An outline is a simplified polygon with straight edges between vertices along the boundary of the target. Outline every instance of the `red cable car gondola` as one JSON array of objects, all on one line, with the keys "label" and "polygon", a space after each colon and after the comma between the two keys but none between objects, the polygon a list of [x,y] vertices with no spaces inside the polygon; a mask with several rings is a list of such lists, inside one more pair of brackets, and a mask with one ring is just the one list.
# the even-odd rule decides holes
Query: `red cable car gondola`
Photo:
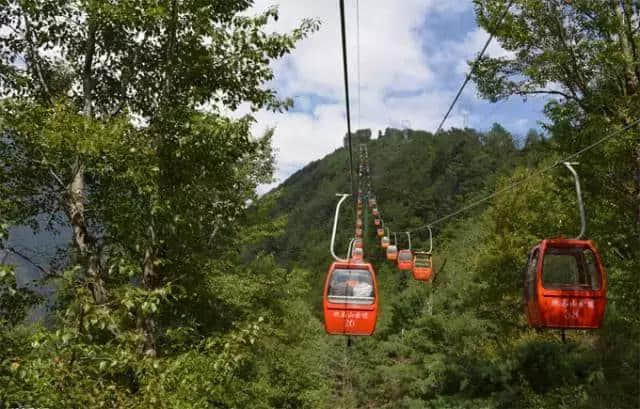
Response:
[{"label": "red cable car gondola", "polygon": [[394,233],[394,244],[388,246],[386,250],[386,256],[387,260],[391,261],[395,261],[397,258],[398,254],[396,233]]},{"label": "red cable car gondola", "polygon": [[387,260],[391,261],[395,261],[397,258],[398,253],[397,246],[395,245],[389,245],[386,250],[386,256]]},{"label": "red cable car gondola", "polygon": [[398,252],[397,263],[397,267],[401,270],[408,271],[412,270],[413,262],[413,255],[411,249],[411,242],[410,233],[406,232],[408,239],[408,249],[403,249]]},{"label": "red cable car gondola", "polygon": [[571,164],[564,163],[574,176],[582,225],[581,232],[577,239],[544,239],[530,251],[529,259],[525,277],[524,296],[525,309],[530,326],[540,328],[581,329],[598,328],[602,325],[606,307],[607,277],[598,252],[592,241],[581,239],[586,229],[586,218],[582,202],[579,178]]},{"label": "red cable car gondola", "polygon": [[374,225],[376,226],[380,226],[381,224],[381,219],[377,218],[375,219],[374,220]]},{"label": "red cable car gondola", "polygon": [[[383,234],[383,235],[381,238],[380,245],[385,251],[390,244],[390,236],[389,229],[385,227],[382,228]],[[387,234],[385,236],[384,233],[386,230]],[[380,227],[378,230],[378,234],[380,231]]]},{"label": "red cable car gondola", "polygon": [[527,271],[524,294],[527,315],[529,323],[532,327],[565,328],[599,328],[603,320],[606,304],[606,276],[599,254],[591,241],[570,239],[544,239],[531,250]]},{"label": "red cable car gondola", "polygon": [[344,195],[337,205],[331,242],[331,252],[335,260],[330,266],[325,279],[323,294],[324,326],[327,333],[333,335],[372,335],[376,326],[378,306],[378,292],[375,272],[371,264],[361,261],[339,259],[333,251],[340,205],[348,195]]},{"label": "red cable car gondola", "polygon": [[378,304],[378,292],[374,269],[370,263],[350,261],[352,262],[335,262],[331,264],[324,286],[324,296],[323,303],[326,333],[333,335],[372,335],[376,327]]},{"label": "red cable car gondola", "polygon": [[428,230],[429,234],[429,240],[430,246],[429,251],[425,252],[415,252],[413,259],[413,267],[412,272],[414,280],[424,281],[428,281],[432,278],[433,274],[433,265],[432,256],[433,244],[432,231],[430,226],[426,226]]},{"label": "red cable car gondola", "polygon": [[413,258],[412,251],[407,249],[403,249],[399,251],[397,258],[397,265],[399,270],[411,271],[413,266]]},{"label": "red cable car gondola", "polygon": [[433,274],[432,259],[432,254],[429,252],[415,252],[413,259],[413,267],[412,272],[414,280],[424,281],[428,281],[432,278]]},{"label": "red cable car gondola", "polygon": [[362,261],[364,256],[363,248],[355,247],[352,250],[352,254],[351,259],[354,261]]}]

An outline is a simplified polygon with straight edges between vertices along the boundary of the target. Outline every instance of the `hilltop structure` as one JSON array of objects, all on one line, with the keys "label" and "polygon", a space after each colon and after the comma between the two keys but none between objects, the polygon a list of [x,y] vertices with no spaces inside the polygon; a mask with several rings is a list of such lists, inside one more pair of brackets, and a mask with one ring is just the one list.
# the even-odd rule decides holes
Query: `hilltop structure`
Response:
[{"label": "hilltop structure", "polygon": [[[352,143],[354,146],[360,143],[366,143],[371,140],[372,133],[371,129],[361,129],[352,134]],[[347,133],[343,138],[343,147],[348,148],[349,141]]]}]

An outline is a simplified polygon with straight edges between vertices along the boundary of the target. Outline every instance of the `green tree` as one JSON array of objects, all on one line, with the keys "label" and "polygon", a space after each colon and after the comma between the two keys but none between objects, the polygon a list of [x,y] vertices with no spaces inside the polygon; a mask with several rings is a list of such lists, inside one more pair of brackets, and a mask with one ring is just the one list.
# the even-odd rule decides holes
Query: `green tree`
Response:
[{"label": "green tree", "polygon": [[[640,124],[627,128],[640,118],[640,33],[637,28],[640,17],[640,3],[632,0],[522,0],[517,0],[495,32],[495,38],[512,54],[497,58],[483,58],[473,76],[481,95],[493,101],[512,97],[544,94],[556,97],[546,105],[546,112],[551,122],[546,126],[553,136],[553,149],[565,157],[614,132],[618,134],[578,158],[582,165],[577,169],[582,177],[588,213],[591,217],[588,234],[605,237],[612,248],[607,259],[624,264],[624,273],[620,275],[620,306],[630,312],[636,308],[632,301],[640,296],[636,286],[631,284],[640,266]],[[485,28],[491,27],[509,2],[505,0],[477,0],[476,5],[477,22]]]},{"label": "green tree", "polygon": [[[215,287],[236,274],[243,264],[237,257],[238,235],[246,228],[243,216],[249,202],[255,200],[255,187],[272,179],[271,131],[259,138],[251,135],[252,116],[230,119],[222,113],[246,103],[252,109],[284,110],[292,104],[264,85],[274,77],[269,62],[290,52],[295,44],[317,28],[316,21],[305,20],[289,34],[268,33],[264,28],[279,16],[276,7],[254,15],[248,11],[252,1],[213,2],[180,0],[134,2],[6,0],[0,4],[0,25],[4,26],[0,59],[0,176],[2,225],[26,224],[38,229],[36,218],[42,214],[52,215],[46,228],[69,226],[73,234],[66,266],[51,273],[59,286],[56,331],[37,331],[37,346],[16,371],[2,374],[10,387],[0,392],[0,402],[37,402],[42,406],[124,404],[132,397],[151,406],[158,398],[136,392],[145,387],[147,392],[163,373],[180,364],[180,359],[161,361],[191,350],[203,352],[193,363],[212,353],[232,374],[242,360],[228,350],[245,348],[254,329],[249,309],[232,301],[266,291],[270,284],[266,278],[250,287]],[[104,382],[109,386],[90,398],[92,382]]]},{"label": "green tree", "polygon": [[[249,136],[250,116],[235,121],[219,115],[219,107],[233,108],[246,101],[253,108],[285,109],[290,103],[261,86],[273,76],[268,62],[285,54],[316,25],[307,20],[290,34],[264,34],[263,27],[278,14],[276,8],[251,18],[240,14],[250,6],[250,1],[214,3],[173,0],[142,4],[128,2],[115,4],[91,1],[67,2],[53,1],[9,1],[0,13],[0,21],[11,29],[6,36],[0,81],[5,98],[0,115],[4,138],[0,149],[3,166],[2,185],[15,187],[5,193],[5,199],[22,204],[13,211],[11,223],[27,223],[41,213],[53,213],[73,228],[74,261],[82,266],[84,279],[95,303],[105,305],[111,298],[108,281],[117,281],[117,254],[139,268],[135,274],[144,290],[153,291],[187,273],[177,271],[179,266],[191,265],[203,252],[215,251],[219,236],[231,233],[236,219],[258,183],[269,180],[271,172],[269,137],[257,141]],[[148,315],[140,322],[145,339],[144,350],[155,355],[154,322]]]}]

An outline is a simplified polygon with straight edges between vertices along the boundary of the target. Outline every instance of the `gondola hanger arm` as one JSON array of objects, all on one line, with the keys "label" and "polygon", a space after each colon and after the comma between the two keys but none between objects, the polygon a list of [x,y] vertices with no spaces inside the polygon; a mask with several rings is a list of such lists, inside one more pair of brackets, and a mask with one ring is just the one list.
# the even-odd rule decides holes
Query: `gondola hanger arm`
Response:
[{"label": "gondola hanger arm", "polygon": [[579,240],[583,238],[586,232],[586,216],[583,202],[582,197],[581,187],[579,177],[573,166],[580,164],[577,162],[562,162],[565,167],[570,171],[574,178],[575,184],[576,193],[578,205],[581,221],[581,229],[579,235],[574,239]]},{"label": "gondola hanger arm", "polygon": [[335,239],[337,228],[340,208],[342,204],[350,194],[339,193],[335,196],[342,196],[337,205],[335,213],[331,239],[330,246],[330,250],[331,254],[336,261],[344,262],[348,262],[348,260],[342,259],[336,256],[334,248],[335,248]]}]

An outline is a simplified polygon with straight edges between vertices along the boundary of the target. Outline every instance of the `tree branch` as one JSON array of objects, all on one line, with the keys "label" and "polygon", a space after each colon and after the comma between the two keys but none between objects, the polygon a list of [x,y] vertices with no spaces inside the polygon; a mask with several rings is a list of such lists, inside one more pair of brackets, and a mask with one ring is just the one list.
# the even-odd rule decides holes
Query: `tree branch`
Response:
[{"label": "tree branch", "polygon": [[171,8],[171,18],[168,30],[168,42],[166,56],[166,63],[165,80],[164,78],[162,101],[169,97],[170,84],[172,79],[172,71],[173,59],[175,56],[177,29],[177,18],[178,14],[177,10],[178,6],[177,1],[173,0]]},{"label": "tree branch", "polygon": [[[133,59],[131,64],[132,70],[127,70],[127,72],[122,74],[121,83],[122,101],[116,106],[114,110],[107,114],[112,118],[119,114],[127,103],[127,88],[133,74],[132,72],[135,70],[138,63],[139,57],[141,53],[136,49],[134,53]],[[142,40],[137,48],[142,48],[147,42],[147,34],[148,33],[144,32]]]},{"label": "tree branch", "polygon": [[627,41],[630,46],[630,50],[632,54],[632,64],[636,66],[632,68],[636,76],[635,84],[640,83],[640,61],[639,63],[640,56],[636,44],[634,37],[634,31],[632,26],[632,22],[634,14],[632,8],[630,11],[631,5],[623,1],[621,4],[622,11],[626,22]]},{"label": "tree branch", "polygon": [[585,79],[583,74],[579,67],[576,56],[572,47],[567,44],[567,38],[565,28],[561,19],[560,20],[561,13],[556,3],[551,11],[551,13],[555,16],[554,20],[560,42],[560,44],[564,50],[570,57],[572,67],[574,71],[573,75],[567,78],[575,77],[576,86],[577,85],[581,93],[585,96],[589,95],[588,81]]},{"label": "tree branch", "polygon": [[32,63],[36,73],[39,82],[47,97],[49,103],[52,103],[52,97],[49,89],[43,76],[41,67],[38,61],[32,40],[31,26],[30,25],[29,20],[26,15],[23,15],[24,20],[25,24],[25,39],[28,45],[29,53],[29,59]]},{"label": "tree branch", "polygon": [[63,182],[59,176],[50,168],[49,167],[49,171],[50,173],[58,183],[61,187],[66,188],[65,184]]},{"label": "tree branch", "polygon": [[30,264],[35,267],[40,271],[47,277],[53,276],[57,276],[54,274],[47,270],[43,267],[35,262],[29,257],[23,253],[19,251],[13,247],[7,247],[6,250],[11,253],[17,256],[26,261]]},{"label": "tree branch", "polygon": [[571,100],[580,101],[577,97],[570,95],[560,91],[552,90],[536,90],[534,91],[521,91],[520,94],[523,95],[547,94],[554,95],[558,95]]},{"label": "tree branch", "polygon": [[83,68],[83,83],[84,105],[84,114],[90,118],[92,114],[92,100],[91,96],[93,85],[92,67],[95,50],[95,36],[97,29],[96,24],[93,19],[89,16],[88,29],[88,35],[85,48],[85,56]]},{"label": "tree branch", "polygon": [[582,110],[586,112],[587,108],[585,105],[583,100],[574,95],[570,95],[560,91],[550,90],[538,90],[536,91],[530,91],[522,92],[521,95],[537,95],[541,94],[545,95],[557,95],[569,100],[575,101]]}]

